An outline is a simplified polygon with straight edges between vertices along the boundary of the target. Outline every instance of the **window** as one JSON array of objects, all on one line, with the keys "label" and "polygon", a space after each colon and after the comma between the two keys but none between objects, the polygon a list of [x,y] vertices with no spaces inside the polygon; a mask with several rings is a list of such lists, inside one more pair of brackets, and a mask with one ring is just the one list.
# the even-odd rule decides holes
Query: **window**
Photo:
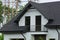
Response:
[{"label": "window", "polygon": [[25,19],[25,26],[29,27],[28,31],[29,29],[30,31],[30,16],[26,16]]},{"label": "window", "polygon": [[54,39],[49,39],[52,40],[56,40]]},{"label": "window", "polygon": [[36,31],[41,31],[41,16],[36,16]]},{"label": "window", "polygon": [[23,39],[10,39],[13,40],[25,40]]},{"label": "window", "polygon": [[35,40],[46,40],[46,35],[34,35]]}]

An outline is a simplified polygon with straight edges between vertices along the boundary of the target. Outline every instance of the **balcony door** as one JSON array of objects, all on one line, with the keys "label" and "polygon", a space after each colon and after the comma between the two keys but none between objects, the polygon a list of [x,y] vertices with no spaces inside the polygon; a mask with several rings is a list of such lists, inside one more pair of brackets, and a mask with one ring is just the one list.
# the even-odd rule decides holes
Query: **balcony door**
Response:
[{"label": "balcony door", "polygon": [[36,31],[41,31],[41,16],[36,16]]},{"label": "balcony door", "polygon": [[46,40],[46,35],[34,35],[34,39],[37,40]]},{"label": "balcony door", "polygon": [[28,31],[29,29],[30,31],[30,16],[26,16],[25,19],[25,26],[28,27],[29,27]]}]

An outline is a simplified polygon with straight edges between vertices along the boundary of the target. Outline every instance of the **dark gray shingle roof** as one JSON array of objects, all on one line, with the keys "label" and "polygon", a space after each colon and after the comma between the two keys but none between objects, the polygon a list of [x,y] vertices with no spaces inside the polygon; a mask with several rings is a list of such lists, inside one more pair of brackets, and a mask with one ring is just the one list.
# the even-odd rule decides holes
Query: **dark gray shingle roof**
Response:
[{"label": "dark gray shingle roof", "polygon": [[[23,29],[24,32],[24,28],[22,28],[21,29],[21,30],[20,29],[18,25],[18,23],[20,19],[31,6],[32,6],[45,16],[49,21],[47,25],[60,25],[60,0],[59,2],[55,2],[45,3],[39,3],[29,2],[22,11],[9,22],[5,25],[3,25],[5,26],[0,29],[0,32],[9,31],[18,31],[18,30],[21,31],[22,31],[22,29]],[[53,26],[53,28],[54,28],[54,27]],[[26,32],[26,31],[25,30],[25,32]]]}]

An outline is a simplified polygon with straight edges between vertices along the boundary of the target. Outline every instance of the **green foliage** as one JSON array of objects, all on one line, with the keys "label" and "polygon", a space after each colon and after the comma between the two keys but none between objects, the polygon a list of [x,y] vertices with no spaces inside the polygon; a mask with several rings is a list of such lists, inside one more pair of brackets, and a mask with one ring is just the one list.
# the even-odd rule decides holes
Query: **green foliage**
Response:
[{"label": "green foliage", "polygon": [[2,19],[2,15],[3,11],[2,2],[0,0],[0,24],[3,20]]},{"label": "green foliage", "polygon": [[0,35],[0,40],[4,40],[3,35],[4,34]]}]

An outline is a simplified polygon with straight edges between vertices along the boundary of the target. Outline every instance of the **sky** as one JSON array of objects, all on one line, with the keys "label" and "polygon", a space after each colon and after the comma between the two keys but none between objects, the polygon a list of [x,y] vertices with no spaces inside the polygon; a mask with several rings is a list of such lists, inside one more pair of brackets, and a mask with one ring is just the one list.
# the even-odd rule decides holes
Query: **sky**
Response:
[{"label": "sky", "polygon": [[[47,2],[59,1],[60,1],[60,0],[40,0],[37,2],[41,3],[40,2],[42,3]],[[21,0],[19,1],[23,1],[19,4],[22,5],[24,6],[27,2],[29,0]],[[10,3],[10,7],[12,7],[12,5],[17,5],[15,3],[11,4],[13,3]],[[16,0],[10,0],[10,2],[14,2]],[[5,4],[4,1],[5,3],[5,0],[2,0],[3,4],[4,4]],[[7,1],[8,3],[8,0],[6,0],[6,4],[7,5],[8,5]],[[33,1],[34,0],[32,0],[32,1]]]},{"label": "sky", "polygon": [[[14,0],[10,0],[11,4],[10,2],[10,6],[11,8],[13,4],[14,8],[16,5],[16,1]],[[23,2],[19,3],[19,6],[22,6],[20,5],[24,6],[27,2],[27,0],[20,0]],[[4,6],[6,4],[4,3],[5,1],[7,6],[8,4],[8,0],[4,1],[6,0],[1,0],[3,3]],[[13,2],[15,3],[12,3]]]}]

